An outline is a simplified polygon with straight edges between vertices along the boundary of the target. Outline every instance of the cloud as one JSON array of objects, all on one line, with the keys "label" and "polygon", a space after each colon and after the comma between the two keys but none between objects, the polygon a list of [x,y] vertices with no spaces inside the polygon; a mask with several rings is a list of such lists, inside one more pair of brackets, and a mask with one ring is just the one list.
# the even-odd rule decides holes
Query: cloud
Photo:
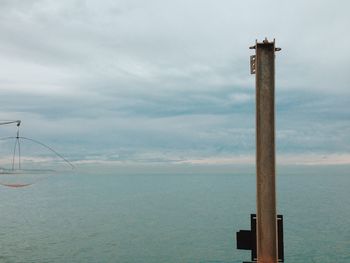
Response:
[{"label": "cloud", "polygon": [[[349,4],[342,0],[335,6],[333,2],[299,1],[281,3],[276,1],[239,3],[223,0],[218,2],[204,1],[105,1],[103,5],[97,1],[3,1],[0,13],[0,59],[1,119],[23,119],[22,133],[46,141],[77,160],[97,159],[99,155],[105,160],[158,160],[166,153],[172,153],[165,161],[221,157],[231,154],[249,156],[254,155],[254,95],[254,76],[249,75],[249,56],[252,52],[247,48],[258,38],[275,38],[282,51],[276,55],[277,148],[280,154],[346,154],[350,152],[349,97],[349,65],[350,53],[346,51],[350,43],[348,31],[350,20],[346,11]],[[4,136],[14,132],[9,128],[0,130]]]},{"label": "cloud", "polygon": [[[332,154],[328,155],[310,154],[298,154],[296,155],[282,155],[277,157],[277,165],[331,165],[350,165],[350,154]],[[230,165],[234,164],[239,165],[253,165],[255,162],[255,156],[250,156],[240,155],[236,156],[217,158],[188,159],[178,162],[182,164],[211,165]]]}]

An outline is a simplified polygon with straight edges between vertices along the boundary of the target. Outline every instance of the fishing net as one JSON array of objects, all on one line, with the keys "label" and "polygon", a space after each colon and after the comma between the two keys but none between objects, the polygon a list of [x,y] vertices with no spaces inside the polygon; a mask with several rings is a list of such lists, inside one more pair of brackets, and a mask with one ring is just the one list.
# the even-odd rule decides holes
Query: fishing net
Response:
[{"label": "fishing net", "polygon": [[8,187],[19,188],[32,185],[58,172],[74,169],[74,165],[54,149],[41,141],[28,137],[20,136],[19,131],[19,127],[20,121],[17,121],[17,132],[15,136],[4,137],[0,138],[1,152],[2,157],[0,157],[0,185]]}]

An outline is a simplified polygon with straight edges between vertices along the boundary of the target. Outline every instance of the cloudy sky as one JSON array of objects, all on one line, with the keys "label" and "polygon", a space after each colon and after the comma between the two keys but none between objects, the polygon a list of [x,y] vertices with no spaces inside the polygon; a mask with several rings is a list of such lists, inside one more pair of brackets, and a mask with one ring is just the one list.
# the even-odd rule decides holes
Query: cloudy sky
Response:
[{"label": "cloudy sky", "polygon": [[[350,51],[350,22],[348,1],[285,1],[179,0],[175,1],[161,0],[138,1],[130,0],[97,1],[63,0],[0,0],[0,108],[0,119],[21,119],[23,123],[21,129],[22,134],[45,142],[73,160],[87,162],[96,160],[103,162],[240,163],[253,162],[255,153],[254,76],[249,74],[249,57],[254,51],[247,49],[258,40],[276,38],[277,45],[283,49],[276,57],[277,152],[281,163],[350,163]],[[15,127],[1,127],[0,136],[14,136]]]}]

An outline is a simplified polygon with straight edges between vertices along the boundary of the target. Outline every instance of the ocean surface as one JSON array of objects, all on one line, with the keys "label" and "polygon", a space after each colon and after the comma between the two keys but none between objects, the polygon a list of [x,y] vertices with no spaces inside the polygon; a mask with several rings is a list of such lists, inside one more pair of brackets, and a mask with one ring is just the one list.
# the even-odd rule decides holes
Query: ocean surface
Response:
[{"label": "ocean surface", "polygon": [[[179,173],[174,172],[134,173],[92,170],[82,172],[78,170],[73,173],[59,173],[49,176],[28,187],[18,188],[0,187],[0,262],[159,262],[193,262],[212,263],[249,261],[251,252],[236,250],[235,231],[250,228],[249,215],[255,212],[255,176],[253,171],[216,173],[212,171]],[[350,176],[349,167],[320,167],[303,168],[280,168],[278,174],[278,213],[284,215],[285,262],[290,263],[327,262],[350,263]]]}]

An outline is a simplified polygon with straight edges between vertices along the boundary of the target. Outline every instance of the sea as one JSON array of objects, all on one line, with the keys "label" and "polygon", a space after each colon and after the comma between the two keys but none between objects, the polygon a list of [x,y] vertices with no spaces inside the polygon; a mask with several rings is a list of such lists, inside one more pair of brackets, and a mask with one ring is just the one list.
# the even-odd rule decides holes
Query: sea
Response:
[{"label": "sea", "polygon": [[[183,167],[177,170],[171,168],[145,167],[135,170],[121,169],[117,166],[108,168],[92,167],[52,173],[26,187],[16,187],[0,186],[0,263],[25,262],[140,262],[236,263],[250,260],[250,251],[236,250],[236,231],[250,229],[250,214],[255,213],[256,185],[254,168],[216,167]],[[292,263],[328,263],[350,263],[350,166],[333,166],[277,167],[277,199],[278,213],[284,216],[284,240],[285,262]]]}]

